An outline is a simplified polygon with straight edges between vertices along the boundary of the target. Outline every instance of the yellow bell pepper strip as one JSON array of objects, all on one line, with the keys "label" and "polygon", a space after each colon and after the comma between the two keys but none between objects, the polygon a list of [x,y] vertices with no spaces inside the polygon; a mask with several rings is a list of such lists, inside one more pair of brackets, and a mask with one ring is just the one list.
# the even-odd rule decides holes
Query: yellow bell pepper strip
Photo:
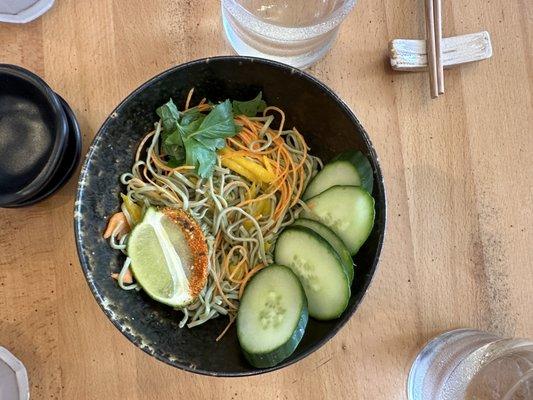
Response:
[{"label": "yellow bell pepper strip", "polygon": [[243,279],[245,275],[246,271],[245,270],[245,264],[247,263],[241,263],[237,264],[230,264],[228,269],[231,277],[233,281],[239,281]]},{"label": "yellow bell pepper strip", "polygon": [[134,203],[128,196],[121,193],[121,197],[126,210],[131,218],[131,221],[133,225],[135,225],[142,220],[142,211],[141,207]]},{"label": "yellow bell pepper strip", "polygon": [[248,159],[244,157],[237,157],[232,160],[236,162],[251,172],[256,176],[257,180],[265,183],[269,183],[273,182],[276,178],[275,174],[269,171],[263,167]]},{"label": "yellow bell pepper strip", "polygon": [[263,161],[263,163],[268,171],[269,172],[272,174],[275,174],[273,169],[269,161],[268,156],[267,158],[264,154],[262,157]]},{"label": "yellow bell pepper strip", "polygon": [[[269,183],[273,182],[276,178],[275,174],[271,171],[252,161],[248,159],[244,156],[238,155],[238,153],[230,150],[226,148],[222,148],[219,153],[222,157],[222,165],[226,161],[227,167],[240,174],[246,177],[254,182],[258,182]],[[231,165],[235,166],[237,164],[242,168],[238,171],[230,166]],[[241,173],[242,169],[248,170],[249,174],[245,174]],[[250,179],[251,174],[253,175],[254,179]],[[230,163],[227,163],[227,159],[231,160]]]},{"label": "yellow bell pepper strip", "polygon": [[221,163],[223,166],[228,168],[253,182],[256,182],[256,178],[254,174],[240,165],[235,160],[227,158],[221,158]]},{"label": "yellow bell pepper strip", "polygon": [[255,199],[259,191],[260,185],[259,185],[254,182],[250,187],[247,192],[247,198],[248,200]]}]

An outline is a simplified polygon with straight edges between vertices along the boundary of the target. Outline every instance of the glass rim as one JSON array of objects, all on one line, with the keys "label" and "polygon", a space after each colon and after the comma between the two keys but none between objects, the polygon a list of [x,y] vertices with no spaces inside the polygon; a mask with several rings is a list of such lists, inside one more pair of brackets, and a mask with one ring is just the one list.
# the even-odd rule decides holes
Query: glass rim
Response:
[{"label": "glass rim", "polygon": [[[343,5],[335,10],[322,21],[316,24],[294,27],[290,27],[266,22],[249,11],[245,8],[236,0],[222,0],[221,4],[223,8],[230,8],[232,16],[236,16],[247,25],[247,28],[258,34],[274,39],[283,40],[292,40],[290,41],[310,39],[309,31],[312,27],[313,33],[312,37],[321,35],[330,31],[340,25],[356,4],[357,0],[344,0]],[[275,27],[276,34],[272,34],[270,27]]]}]

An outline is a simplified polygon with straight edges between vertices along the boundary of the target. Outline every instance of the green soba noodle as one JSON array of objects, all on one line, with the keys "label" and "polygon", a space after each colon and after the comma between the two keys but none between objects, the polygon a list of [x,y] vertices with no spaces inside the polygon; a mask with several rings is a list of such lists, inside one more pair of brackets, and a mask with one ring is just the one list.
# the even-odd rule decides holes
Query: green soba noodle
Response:
[{"label": "green soba noodle", "polygon": [[[151,206],[179,208],[186,210],[200,225],[207,239],[209,264],[207,284],[193,303],[180,309],[184,314],[178,326],[192,328],[221,315],[234,316],[238,307],[240,283],[232,282],[223,264],[224,256],[231,255],[229,263],[235,265],[245,257],[249,267],[271,264],[273,245],[280,230],[294,221],[305,207],[304,203],[298,199],[294,199],[292,208],[288,205],[278,219],[273,215],[279,200],[277,192],[265,196],[270,203],[270,214],[255,218],[249,204],[241,207],[240,203],[246,201],[250,192],[250,181],[227,168],[223,168],[220,155],[213,174],[209,179],[203,179],[192,169],[169,172],[158,167],[154,160],[155,155],[160,161],[165,155],[160,154],[161,122],[157,122],[155,129],[146,136],[138,151],[131,171],[121,175],[120,180],[126,187],[126,196],[134,203],[144,209]],[[284,141],[284,145],[294,163],[302,166],[305,178],[304,189],[322,164],[319,159],[307,153],[302,137],[295,130],[273,131],[269,128],[273,116],[249,118],[264,124],[258,135],[260,139],[248,145],[250,151],[263,151],[271,146],[277,133]],[[126,258],[117,279],[120,287],[125,290],[141,289],[136,283],[124,284],[124,278],[132,261],[127,255],[128,234],[121,234],[121,225],[115,228],[110,238],[110,246],[125,253]],[[122,210],[130,226],[134,226],[132,218],[123,202]],[[215,239],[220,232],[222,237],[215,252]],[[296,195],[297,185],[293,184],[291,197]],[[237,250],[230,251],[237,245]]]}]

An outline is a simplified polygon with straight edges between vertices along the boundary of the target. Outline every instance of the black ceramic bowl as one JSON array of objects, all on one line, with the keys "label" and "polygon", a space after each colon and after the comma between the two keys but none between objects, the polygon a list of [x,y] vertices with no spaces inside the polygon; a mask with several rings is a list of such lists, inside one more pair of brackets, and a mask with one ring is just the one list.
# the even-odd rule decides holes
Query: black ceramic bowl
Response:
[{"label": "black ceramic bowl", "polygon": [[0,64],[0,206],[10,205],[28,200],[50,182],[65,152],[68,129],[68,122],[63,108],[59,99],[46,83],[36,75],[26,69],[12,65]]},{"label": "black ceramic bowl", "polygon": [[[77,245],[81,264],[89,285],[97,301],[113,324],[133,343],[158,359],[179,368],[198,373],[217,376],[234,376],[251,375],[282,368],[307,356],[333,337],[352,315],[361,301],[370,283],[376,268],[383,241],[385,225],[385,193],[377,156],[365,131],[349,108],[328,88],[308,74],[279,63],[260,59],[231,56],[193,61],[168,70],[150,80],[132,93],[116,108],[102,126],[91,147],[81,172],[74,218]],[[214,341],[228,322],[223,316],[192,329],[178,329],[181,313],[151,300],[143,291],[122,291],[110,277],[111,271],[118,271],[124,259],[122,254],[110,248],[102,235],[109,216],[118,210],[120,192],[119,175],[131,169],[135,150],[142,136],[152,128],[157,117],[154,111],[171,97],[181,105],[191,87],[195,88],[195,102],[205,97],[213,101],[232,99],[251,99],[261,90],[268,104],[279,106],[286,112],[288,126],[296,126],[304,135],[314,154],[326,161],[344,149],[359,149],[369,157],[374,173],[374,197],[376,201],[376,219],[372,234],[355,258],[357,266],[349,305],[340,318],[327,322],[310,319],[303,340],[291,357],[273,368],[257,369],[250,366],[241,354],[234,325],[219,343]]]},{"label": "black ceramic bowl", "polygon": [[66,143],[60,161],[55,169],[49,182],[36,192],[33,196],[26,200],[6,205],[3,206],[7,208],[23,207],[32,205],[45,199],[57,191],[67,182],[74,172],[80,161],[82,144],[81,131],[74,112],[67,102],[60,96],[56,94],[65,112],[68,123],[68,129]]}]

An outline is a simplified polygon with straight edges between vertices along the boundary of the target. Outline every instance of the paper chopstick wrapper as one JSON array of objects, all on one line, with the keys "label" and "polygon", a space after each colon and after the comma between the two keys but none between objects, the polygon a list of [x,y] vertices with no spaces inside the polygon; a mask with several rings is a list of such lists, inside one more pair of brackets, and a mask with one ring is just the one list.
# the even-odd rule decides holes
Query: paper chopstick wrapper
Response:
[{"label": "paper chopstick wrapper", "polygon": [[[444,38],[442,40],[442,60],[444,68],[451,68],[460,65],[490,58],[492,55],[492,47],[489,33],[485,31],[477,33]],[[428,66],[425,40],[395,39],[390,42],[390,60],[391,66],[394,70],[403,71],[420,71],[427,70]]]}]

